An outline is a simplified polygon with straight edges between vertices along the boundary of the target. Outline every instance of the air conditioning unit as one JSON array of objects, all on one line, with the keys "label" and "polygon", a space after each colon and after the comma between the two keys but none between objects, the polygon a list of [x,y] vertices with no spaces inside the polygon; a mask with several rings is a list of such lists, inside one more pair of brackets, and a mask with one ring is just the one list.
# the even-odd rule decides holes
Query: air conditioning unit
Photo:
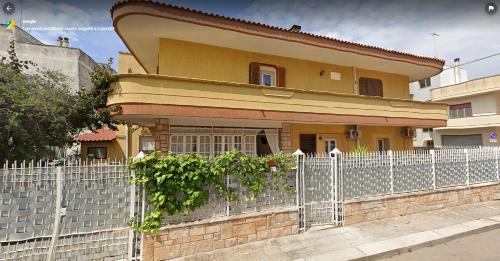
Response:
[{"label": "air conditioning unit", "polygon": [[406,138],[414,138],[416,136],[416,132],[415,129],[411,128],[405,128],[404,130],[403,128],[402,136]]},{"label": "air conditioning unit", "polygon": [[362,133],[358,130],[356,129],[349,129],[346,134],[346,137],[349,139],[356,139],[360,138],[361,134]]}]

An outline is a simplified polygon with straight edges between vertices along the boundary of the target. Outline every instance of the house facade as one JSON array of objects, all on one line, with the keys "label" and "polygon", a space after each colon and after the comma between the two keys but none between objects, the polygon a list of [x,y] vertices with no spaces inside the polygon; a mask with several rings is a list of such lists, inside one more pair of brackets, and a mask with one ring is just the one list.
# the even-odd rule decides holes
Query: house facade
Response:
[{"label": "house facade", "polygon": [[[409,83],[410,93],[411,100],[422,101],[432,101],[431,92],[433,89],[457,84],[468,81],[468,75],[466,70],[460,67],[459,58],[456,58],[454,66],[452,67],[445,66],[440,74]],[[430,148],[434,147],[434,135],[433,128],[416,128],[415,136],[413,140],[413,146],[416,148]]]},{"label": "house facade", "polygon": [[449,104],[449,118],[446,127],[442,127],[434,128],[435,146],[498,146],[497,133],[500,133],[500,76],[493,76],[473,80],[458,84],[440,88],[436,88],[431,91],[432,101],[445,102]]},{"label": "house facade", "polygon": [[442,71],[444,61],[303,33],[295,27],[289,30],[158,3],[129,1],[117,4],[112,9],[113,22],[117,33],[131,52],[121,56],[119,74],[108,100],[108,105],[120,105],[122,110],[113,116],[147,127],[155,138],[155,147],[157,151],[174,153],[193,152],[212,156],[234,148],[249,153],[259,155],[299,149],[307,153],[325,153],[336,147],[342,151],[351,151],[363,144],[372,150],[412,149],[412,128],[419,127],[433,128],[446,126],[447,113],[445,104],[410,100],[408,82],[436,75]]}]

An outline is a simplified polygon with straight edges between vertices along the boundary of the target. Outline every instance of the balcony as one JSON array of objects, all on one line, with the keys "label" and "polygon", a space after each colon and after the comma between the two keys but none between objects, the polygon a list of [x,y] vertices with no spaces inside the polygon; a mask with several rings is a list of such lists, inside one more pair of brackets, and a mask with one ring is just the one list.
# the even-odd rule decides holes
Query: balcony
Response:
[{"label": "balcony", "polygon": [[131,120],[165,117],[190,117],[242,119],[341,124],[383,125],[404,126],[439,127],[446,126],[447,112],[447,105],[440,103],[419,102],[408,100],[374,97],[286,88],[269,87],[247,84],[166,76],[139,74],[124,74],[118,76],[118,80],[113,84],[113,91],[108,100],[108,105],[122,105],[122,111],[114,116],[120,119]]},{"label": "balcony", "polygon": [[483,128],[488,127],[500,127],[500,114],[493,114],[491,115],[485,115],[468,117],[460,118],[453,118],[448,120],[446,127],[438,128],[436,129],[438,130],[461,129]]}]

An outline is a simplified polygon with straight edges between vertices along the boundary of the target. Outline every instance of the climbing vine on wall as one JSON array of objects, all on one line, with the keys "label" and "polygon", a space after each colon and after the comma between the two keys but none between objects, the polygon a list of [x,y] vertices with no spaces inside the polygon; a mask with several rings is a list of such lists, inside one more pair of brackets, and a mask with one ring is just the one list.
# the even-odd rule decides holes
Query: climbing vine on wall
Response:
[{"label": "climbing vine on wall", "polygon": [[[208,189],[213,188],[219,195],[232,201],[237,200],[239,196],[230,188],[224,185],[224,177],[228,175],[236,177],[242,186],[248,188],[248,193],[244,196],[246,200],[253,200],[267,187],[276,192],[282,189],[293,191],[284,180],[295,165],[295,159],[292,154],[280,153],[263,157],[249,155],[233,150],[217,156],[213,159],[209,159],[198,154],[183,154],[162,156],[157,153],[148,154],[143,158],[133,160],[129,164],[129,169],[133,171],[132,184],[143,186],[147,194],[147,199],[152,208],[145,217],[143,222],[138,222],[137,216],[129,221],[129,226],[138,231],[148,233],[156,233],[162,225],[163,214],[172,215],[186,215],[207,203],[209,195]],[[271,166],[274,166],[270,180],[266,174],[271,172]]]}]

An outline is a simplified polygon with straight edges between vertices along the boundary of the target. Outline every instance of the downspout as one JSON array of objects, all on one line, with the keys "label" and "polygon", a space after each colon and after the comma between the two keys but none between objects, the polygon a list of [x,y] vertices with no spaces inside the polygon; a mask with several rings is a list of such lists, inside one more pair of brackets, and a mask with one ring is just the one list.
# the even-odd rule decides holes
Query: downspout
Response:
[{"label": "downspout", "polygon": [[126,124],[125,127],[125,159],[128,163],[129,151],[129,131],[128,124]]},{"label": "downspout", "polygon": [[353,94],[359,94],[359,92],[357,86],[357,71],[355,67],[352,68],[353,80]]},{"label": "downspout", "polygon": [[[359,91],[357,77],[357,71],[356,67],[354,67],[352,68],[353,80],[353,94],[359,94]],[[356,139],[356,148],[359,148],[360,145],[359,136]],[[359,130],[359,125],[355,125],[355,128],[358,132]]]}]

